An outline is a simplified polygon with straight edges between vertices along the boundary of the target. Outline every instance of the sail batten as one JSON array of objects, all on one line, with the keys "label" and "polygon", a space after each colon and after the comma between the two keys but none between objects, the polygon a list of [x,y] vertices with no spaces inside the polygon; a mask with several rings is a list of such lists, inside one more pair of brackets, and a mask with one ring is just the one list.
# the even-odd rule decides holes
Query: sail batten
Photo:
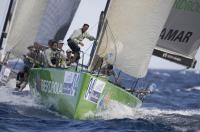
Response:
[{"label": "sail batten", "polygon": [[108,23],[105,30],[105,33],[102,33],[102,40],[99,47],[96,52],[100,57],[105,58],[108,63],[112,64],[126,73],[135,77],[144,77],[147,71],[149,62],[154,48],[159,37],[160,32],[163,27],[166,20],[173,4],[174,0],[162,1],[164,0],[139,0],[141,1],[133,0],[128,0],[124,1],[118,0],[111,1],[111,2],[106,15],[106,19]]}]

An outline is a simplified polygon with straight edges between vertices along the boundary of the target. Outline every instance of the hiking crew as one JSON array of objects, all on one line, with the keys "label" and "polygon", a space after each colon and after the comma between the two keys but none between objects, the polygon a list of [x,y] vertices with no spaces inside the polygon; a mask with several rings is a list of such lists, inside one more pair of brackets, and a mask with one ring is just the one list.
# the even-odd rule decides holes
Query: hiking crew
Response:
[{"label": "hiking crew", "polygon": [[89,27],[89,25],[87,24],[85,24],[81,27],[83,28],[78,29],[73,32],[68,40],[67,39],[68,45],[73,52],[74,56],[71,60],[70,58],[70,62],[67,64],[70,65],[70,64],[75,62],[78,63],[78,61],[80,58],[80,49],[79,45],[84,46],[83,42],[82,44],[83,39],[87,38],[88,39],[91,41],[97,40],[95,39],[96,38],[87,33],[87,31]]},{"label": "hiking crew", "polygon": [[88,30],[89,26],[88,24],[84,24],[82,27],[82,28],[76,30],[72,33],[70,37],[67,41],[69,46],[71,50],[68,49],[66,52],[66,56],[64,50],[62,49],[64,42],[61,40],[58,41],[58,42],[54,40],[49,40],[48,45],[48,50],[45,46],[39,45],[36,41],[33,46],[31,46],[27,47],[29,51],[28,54],[24,55],[24,60],[25,66],[23,71],[19,72],[16,79],[17,81],[16,86],[16,90],[23,90],[23,89],[26,85],[28,81],[28,77],[29,69],[33,67],[63,67],[63,69],[66,65],[66,61],[68,66],[69,65],[74,62],[78,63],[78,61],[80,58],[80,49],[79,45],[83,46],[85,45],[81,42],[86,38],[89,39],[91,41],[97,40],[92,36],[86,32]]},{"label": "hiking crew", "polygon": [[64,68],[66,65],[66,58],[64,50],[62,49],[64,42],[61,40],[59,40],[58,43],[58,49],[59,55],[58,53],[59,57],[58,55],[59,59],[58,57],[59,61],[58,67],[60,67]]},{"label": "hiking crew", "polygon": [[21,70],[17,75],[16,82],[16,86],[15,90],[20,91],[22,91],[26,86],[28,82],[28,77],[30,68],[26,66],[25,66],[22,72]]},{"label": "hiking crew", "polygon": [[45,51],[47,52],[45,52],[48,65],[48,66],[52,67],[56,67],[58,64],[58,53],[59,53],[57,49],[58,47],[58,43],[55,41],[53,41],[53,42],[49,44],[49,48]]}]

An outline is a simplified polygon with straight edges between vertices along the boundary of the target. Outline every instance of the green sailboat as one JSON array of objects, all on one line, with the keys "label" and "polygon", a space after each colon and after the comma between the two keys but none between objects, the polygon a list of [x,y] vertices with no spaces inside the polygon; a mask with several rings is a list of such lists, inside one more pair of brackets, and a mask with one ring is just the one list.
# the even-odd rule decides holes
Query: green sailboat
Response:
[{"label": "green sailboat", "polygon": [[[30,73],[29,83],[31,91],[35,96],[39,95],[42,101],[46,104],[51,104],[55,110],[64,115],[68,117],[78,119],[82,119],[86,118],[89,113],[97,113],[105,110],[111,107],[111,102],[116,102],[120,105],[124,105],[129,107],[134,108],[141,106],[142,101],[133,94],[128,92],[120,87],[114,84],[109,82],[106,78],[99,77],[91,74],[90,72],[84,72],[80,70],[76,70],[72,67],[67,69],[49,68],[40,68],[32,69]],[[147,6],[148,10],[144,13],[148,13],[148,11],[152,10],[152,7],[156,6],[155,11],[161,10],[163,11],[158,14],[149,13],[152,18],[152,16],[157,20],[153,22],[160,21],[157,27],[153,29],[150,25],[144,22],[139,26],[150,26],[142,36],[142,39],[147,38],[149,39],[148,43],[144,42],[139,44],[143,46],[138,47],[139,43],[134,46],[134,41],[124,34],[127,30],[126,26],[133,28],[135,26],[140,23],[140,22],[143,17],[137,15],[137,19],[141,19],[136,22],[136,25],[130,22],[135,21],[134,17],[130,19],[124,18],[123,13],[126,13],[127,11],[118,10],[119,4],[121,9],[123,7],[130,11],[135,6],[133,1],[122,2],[119,0],[109,1],[103,15],[103,19],[104,20],[100,19],[99,30],[98,35],[99,44],[95,47],[95,51],[91,60],[90,65],[88,69],[91,71],[97,69],[99,62],[99,58],[107,58],[108,63],[112,64],[123,71],[138,78],[145,76],[147,70],[147,66],[152,52],[159,34],[162,28],[171,8],[173,1],[166,2],[164,6],[167,6],[165,10],[162,9],[162,4],[164,3],[149,2],[149,5],[145,5],[144,2],[137,2],[142,6]],[[123,56],[132,51],[129,49],[135,49],[136,47],[144,53],[139,53],[131,54],[134,56]],[[138,29],[128,29],[130,34],[136,32],[133,30],[140,30]],[[154,35],[150,35],[152,30],[157,33]],[[141,56],[142,61],[138,62],[138,56]],[[119,17],[115,17],[118,13]],[[159,18],[161,14],[163,18]],[[133,17],[136,13],[130,16]],[[128,26],[127,24],[123,21],[127,21]],[[142,10],[141,9],[137,7],[138,10]],[[125,66],[130,66],[128,68]],[[123,27],[122,29],[120,25]],[[118,38],[114,37],[118,36]],[[145,46],[145,50],[143,49]],[[126,62],[122,62],[126,60]],[[150,38],[153,37],[154,39]]]},{"label": "green sailboat", "polygon": [[32,69],[30,74],[29,83],[31,91],[33,95],[40,96],[43,103],[47,104],[51,104],[55,109],[57,111],[61,114],[65,115],[68,117],[78,119],[83,119],[87,117],[85,116],[91,112],[95,113],[100,112],[108,108],[111,101],[115,101],[133,108],[141,106],[141,101],[136,97],[130,93],[119,87],[113,84],[108,82],[107,79],[99,77],[94,76],[89,73],[77,72],[71,71],[67,69],[46,68],[44,69],[40,68],[38,69]]},{"label": "green sailboat", "polygon": [[[128,0],[124,1],[118,0],[109,0],[105,9],[100,18],[99,27],[97,37],[99,43],[95,47],[91,55],[92,56],[88,68],[83,70],[80,66],[76,67],[62,68],[32,68],[29,75],[29,84],[31,93],[44,104],[50,106],[59,113],[65,115],[70,118],[81,119],[85,119],[89,113],[97,113],[108,109],[114,101],[119,105],[124,105],[133,108],[139,107],[142,105],[142,101],[134,94],[130,93],[121,87],[109,82],[106,78],[92,74],[92,72],[101,68],[100,59],[101,58],[110,64],[124,72],[137,78],[141,78],[145,76],[147,72],[148,64],[162,28],[167,18],[173,4],[174,0],[163,1],[163,0],[152,1],[140,0]],[[36,1],[32,0],[32,5],[25,0],[19,0],[19,8],[16,9],[16,14],[13,23],[19,24],[12,27],[8,41],[17,43],[24,42],[32,44],[34,41],[47,44],[48,40],[54,38],[57,40],[63,39],[66,32],[72,20],[71,18],[78,7],[80,0],[74,0],[68,1],[64,0],[58,1],[63,3],[51,2],[54,0],[43,0],[38,4]],[[26,6],[32,6],[29,10],[33,9],[37,12],[29,12],[23,13]],[[15,40],[20,37],[15,35],[17,31],[22,32],[21,36],[27,36],[19,40],[19,42]],[[24,20],[27,20],[32,19],[28,25],[23,25]],[[69,14],[63,13],[64,11],[69,12],[69,8],[73,8]],[[63,18],[63,21],[55,21],[59,18]],[[22,25],[27,28],[22,29],[18,28]],[[20,50],[20,47],[15,47],[15,51]],[[28,17],[29,13],[36,17]],[[20,17],[24,18],[23,20],[19,20]],[[31,24],[33,28],[28,28]],[[30,31],[30,35],[26,33]],[[67,6],[63,5],[70,4]],[[60,11],[55,11],[57,9]]]}]

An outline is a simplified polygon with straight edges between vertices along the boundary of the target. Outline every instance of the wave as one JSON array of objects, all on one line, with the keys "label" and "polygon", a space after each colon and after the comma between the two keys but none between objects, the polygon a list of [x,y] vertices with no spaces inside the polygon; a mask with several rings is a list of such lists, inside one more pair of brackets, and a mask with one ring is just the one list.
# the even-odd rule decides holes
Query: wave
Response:
[{"label": "wave", "polygon": [[168,73],[163,73],[164,76],[168,77],[172,76]]},{"label": "wave", "polygon": [[[28,93],[29,90],[28,85],[22,94],[20,94],[20,91],[18,95],[17,92],[14,92],[15,86],[15,80],[13,79],[11,79],[6,86],[1,86],[0,89],[0,102],[3,103],[9,104],[12,105],[17,105],[32,106],[38,106],[37,102],[36,104],[32,96],[29,94]],[[27,94],[23,94],[23,93],[27,93]]]},{"label": "wave", "polygon": [[191,88],[186,89],[186,91],[199,90],[200,92],[200,86],[196,86]]},{"label": "wave", "polygon": [[156,108],[147,108],[143,107],[139,108],[131,108],[129,107],[114,101],[111,101],[108,108],[105,110],[101,112],[94,113],[90,112],[85,115],[88,118],[98,118],[106,120],[117,119],[122,119],[126,118],[131,119],[141,119],[139,118],[146,119],[151,119],[166,116],[172,116],[176,115],[185,116],[190,116],[199,115],[200,117],[200,109],[182,110],[170,110],[172,109],[164,110]]}]

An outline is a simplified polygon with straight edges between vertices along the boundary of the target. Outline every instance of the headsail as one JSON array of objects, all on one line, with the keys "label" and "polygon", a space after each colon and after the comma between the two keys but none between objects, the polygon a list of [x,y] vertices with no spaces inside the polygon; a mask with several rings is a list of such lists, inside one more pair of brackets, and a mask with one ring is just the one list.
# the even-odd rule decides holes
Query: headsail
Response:
[{"label": "headsail", "polygon": [[[142,77],[146,74],[148,65],[154,48],[158,39],[160,31],[161,31],[167,18],[173,4],[175,0],[150,0],[152,1],[146,0],[128,0],[124,1],[120,0],[112,0],[107,12],[103,30],[102,31],[102,39],[96,51],[96,53],[98,56],[106,58],[109,63],[113,64],[124,72],[128,74],[138,78]],[[94,66],[96,62],[94,58],[89,69],[92,69]]]},{"label": "headsail", "polygon": [[49,40],[53,38],[57,40],[64,39],[64,38],[71,23],[77,9],[79,5],[80,1],[81,0],[48,0],[48,5],[44,13],[41,24],[40,25],[39,30],[37,34],[36,41],[45,44],[47,44]]},{"label": "headsail", "polygon": [[15,10],[13,15],[12,22],[10,29],[10,30],[8,33],[8,37],[7,42],[6,51],[10,51],[17,55],[21,55],[22,51],[26,51],[26,47],[33,44],[34,41],[37,33],[38,28],[40,24],[41,19],[46,6],[47,6],[47,0],[40,1],[28,0],[17,0]]},{"label": "headsail", "polygon": [[180,64],[190,67],[194,67],[195,63],[195,60],[193,60],[195,56],[200,45],[200,25],[199,27],[200,19],[200,1],[198,0],[176,0],[164,27],[161,32],[160,37],[158,41],[157,46],[154,52],[154,55],[158,56],[177,63]]},{"label": "headsail", "polygon": [[57,0],[59,1],[51,0],[17,0],[16,8],[12,22],[12,25],[8,34],[10,35],[8,37],[6,51],[10,51],[14,54],[19,56],[25,53],[26,53],[26,47],[33,44],[35,40],[36,41],[43,44],[47,44],[48,40],[54,38],[63,39],[66,33],[80,2],[80,0]]}]

